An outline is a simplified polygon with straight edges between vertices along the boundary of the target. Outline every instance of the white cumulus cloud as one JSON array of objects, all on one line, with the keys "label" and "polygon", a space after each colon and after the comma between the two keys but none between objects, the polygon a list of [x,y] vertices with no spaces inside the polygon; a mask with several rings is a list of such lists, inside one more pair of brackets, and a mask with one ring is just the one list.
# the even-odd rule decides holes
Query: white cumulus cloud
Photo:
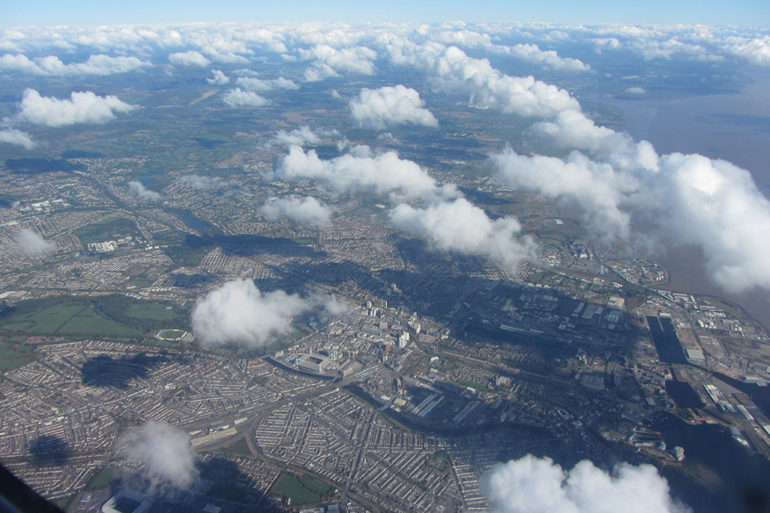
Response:
[{"label": "white cumulus cloud", "polygon": [[218,346],[226,344],[236,344],[248,347],[263,347],[271,342],[278,336],[291,332],[291,321],[293,317],[317,307],[325,307],[331,314],[339,311],[339,304],[334,298],[319,296],[305,298],[279,290],[264,293],[257,288],[251,280],[234,280],[226,283],[197,301],[192,311],[191,320],[194,335],[203,346]]},{"label": "white cumulus cloud", "polygon": [[417,91],[399,84],[394,87],[382,87],[375,90],[363,88],[358,97],[351,100],[350,107],[352,116],[360,125],[380,129],[399,124],[414,124],[434,127],[438,127],[438,121],[434,116],[425,106]]},{"label": "white cumulus cloud", "polygon": [[204,67],[210,65],[210,60],[208,59],[198,51],[190,50],[191,51],[173,53],[168,56],[169,61],[173,64],[188,66],[197,66]]},{"label": "white cumulus cloud", "polygon": [[519,44],[509,46],[494,44],[489,34],[466,29],[456,29],[454,30],[444,30],[431,36],[431,41],[467,48],[480,48],[492,53],[507,55],[511,55],[521,60],[534,63],[547,68],[564,71],[585,71],[591,68],[577,58],[561,57],[555,50],[542,50],[535,43]]},{"label": "white cumulus cloud", "polygon": [[22,96],[20,118],[33,123],[54,127],[62,126],[80,123],[104,123],[115,118],[115,113],[127,113],[135,108],[112,95],[99,96],[90,91],[71,93],[70,99],[61,99],[41,96],[36,89],[26,89]]},{"label": "white cumulus cloud", "polygon": [[727,52],[742,58],[756,65],[763,66],[770,66],[770,34],[765,36],[752,38],[740,37],[731,37],[724,43],[724,47]]},{"label": "white cumulus cloud", "polygon": [[[726,291],[739,292],[756,288],[770,289],[770,240],[763,235],[770,232],[770,202],[757,187],[749,172],[725,161],[712,159],[699,155],[670,154],[657,157],[650,146],[646,158],[629,158],[627,154],[608,154],[600,161],[593,160],[575,151],[566,160],[543,156],[521,156],[510,150],[492,157],[497,180],[551,197],[573,200],[583,208],[593,228],[608,238],[625,239],[632,243],[642,241],[663,248],[673,245],[694,244],[703,250],[707,270],[712,280]],[[631,230],[633,218],[647,220]]]},{"label": "white cumulus cloud", "polygon": [[535,44],[518,44],[511,47],[507,47],[505,52],[522,60],[538,64],[552,69],[564,71],[588,71],[590,67],[578,59],[559,56],[557,52],[553,50],[542,50]]},{"label": "white cumulus cloud", "polygon": [[295,90],[299,88],[298,84],[292,80],[281,77],[274,79],[262,79],[254,77],[241,77],[236,80],[236,85],[237,85],[249,91],[260,92],[265,92],[277,89]]},{"label": "white cumulus cloud", "polygon": [[520,155],[509,149],[491,157],[497,171],[496,178],[500,182],[538,193],[554,199],[569,198],[580,204],[589,215],[589,219],[598,231],[612,237],[628,238],[630,216],[620,208],[624,190],[630,187],[636,187],[636,182],[627,177],[631,184],[623,184],[624,177],[616,173],[610,164],[594,162],[576,151],[565,160],[544,156],[529,157]]},{"label": "white cumulus cloud", "polygon": [[220,70],[212,70],[212,77],[206,79],[210,85],[225,85],[229,83],[230,79]]},{"label": "white cumulus cloud", "polygon": [[232,107],[258,107],[267,105],[271,103],[269,100],[252,91],[245,91],[240,88],[236,88],[227,92],[223,97],[223,101]]},{"label": "white cumulus cloud", "polygon": [[590,151],[590,152],[607,154],[620,151],[625,151],[634,144],[632,139],[626,135],[596,124],[581,112],[576,110],[566,110],[558,113],[554,120],[536,123],[533,128],[537,131],[550,136],[559,146]]},{"label": "white cumulus cloud", "polygon": [[312,65],[305,71],[305,80],[310,82],[319,81],[333,76],[337,76],[339,72],[367,75],[372,75],[375,71],[374,61],[377,56],[376,52],[368,47],[358,46],[338,49],[326,44],[321,44],[308,49],[302,49],[299,53],[301,58],[307,60],[313,60]]},{"label": "white cumulus cloud", "polygon": [[195,174],[191,175],[187,175],[181,178],[182,182],[190,185],[197,190],[205,190],[217,187],[223,182],[219,177],[204,176]]},{"label": "white cumulus cloud", "polygon": [[28,150],[33,148],[37,145],[33,140],[30,135],[25,132],[15,129],[5,129],[0,131],[0,143],[7,143],[22,146]]},{"label": "white cumulus cloud", "polygon": [[435,63],[435,70],[440,80],[446,87],[468,91],[470,95],[469,105],[484,108],[494,107],[506,112],[528,117],[550,118],[562,111],[570,109],[579,110],[579,104],[568,92],[553,85],[536,80],[532,77],[514,77],[504,74],[492,67],[487,59],[478,59],[470,57],[457,47],[448,47]]},{"label": "white cumulus cloud", "polygon": [[134,180],[127,183],[129,194],[141,200],[153,201],[157,201],[162,199],[162,195],[155,191],[148,189],[139,181]]},{"label": "white cumulus cloud", "polygon": [[770,231],[770,202],[758,189],[749,172],[725,161],[711,159],[698,155],[671,154],[661,157],[660,172],[652,178],[661,202],[656,212],[661,230],[676,242],[697,244],[703,249],[707,269],[715,282],[728,292],[738,292],[759,287],[770,290],[770,239],[766,236]]},{"label": "white cumulus cloud", "polygon": [[149,481],[152,492],[166,488],[178,489],[190,487],[198,478],[198,471],[196,467],[196,457],[188,434],[166,423],[151,421],[130,430],[118,440],[118,452],[127,462],[141,466],[140,474]]},{"label": "white cumulus cloud", "polygon": [[559,113],[553,121],[545,121],[537,123],[532,127],[535,131],[548,136],[558,145],[565,148],[574,148],[586,151],[597,157],[608,160],[615,166],[622,169],[633,169],[638,168],[657,169],[658,163],[658,156],[651,144],[646,141],[635,142],[629,135],[596,124],[581,112],[574,110],[566,110]]},{"label": "white cumulus cloud", "polygon": [[390,221],[397,229],[425,239],[436,249],[470,255],[485,256],[511,273],[516,273],[522,261],[535,260],[535,242],[527,236],[518,237],[522,227],[514,217],[504,217],[493,220],[481,209],[463,198],[458,198],[451,201],[439,201],[424,208],[415,208],[407,204],[401,204],[390,211]]},{"label": "white cumulus cloud", "polygon": [[394,192],[411,197],[418,197],[436,191],[436,185],[433,179],[418,165],[412,161],[401,159],[392,151],[375,155],[371,155],[366,148],[357,154],[350,153],[328,160],[321,160],[313,149],[305,152],[300,146],[292,146],[288,154],[280,160],[275,172],[281,178],[290,180],[304,178],[319,180],[338,192],[367,191],[383,194]]},{"label": "white cumulus cloud", "polygon": [[650,465],[633,466],[621,463],[611,474],[598,468],[586,459],[567,472],[548,458],[541,459],[528,455],[520,459],[496,466],[482,482],[482,489],[489,498],[492,513],[605,513],[621,511],[629,513],[689,513],[690,509],[671,498],[667,481],[659,475],[657,469]]},{"label": "white cumulus cloud", "polygon": [[304,125],[299,128],[287,132],[283,130],[278,131],[275,137],[275,141],[289,147],[294,146],[317,145],[321,143],[322,141],[321,137],[317,134],[307,125]]},{"label": "white cumulus cloud", "polygon": [[332,208],[313,197],[306,197],[302,198],[294,196],[286,198],[270,198],[260,209],[260,213],[268,220],[272,222],[278,221],[282,218],[288,218],[301,224],[316,226],[327,226],[331,224],[331,218],[334,211]]},{"label": "white cumulus cloud", "polygon": [[111,56],[103,54],[92,55],[84,62],[72,62],[66,64],[57,57],[51,55],[32,60],[21,54],[6,54],[0,57],[0,70],[17,71],[27,72],[40,75],[59,76],[84,74],[82,75],[108,75],[120,73],[124,73],[151,66],[149,62],[130,56]]},{"label": "white cumulus cloud", "polygon": [[14,238],[17,251],[24,256],[33,257],[39,257],[56,250],[57,246],[54,242],[46,241],[38,232],[25,228],[18,231]]}]

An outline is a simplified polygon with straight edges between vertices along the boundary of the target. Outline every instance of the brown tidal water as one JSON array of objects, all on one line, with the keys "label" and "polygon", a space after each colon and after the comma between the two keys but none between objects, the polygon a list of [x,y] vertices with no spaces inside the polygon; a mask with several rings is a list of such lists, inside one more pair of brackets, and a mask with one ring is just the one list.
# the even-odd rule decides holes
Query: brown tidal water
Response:
[{"label": "brown tidal water", "polygon": [[[659,154],[676,152],[685,153],[697,153],[713,158],[723,159],[749,171],[765,197],[770,198],[770,69],[752,69],[746,73],[752,81],[738,93],[711,94],[664,100],[647,100],[643,98],[631,100],[617,100],[610,102],[623,111],[626,119],[626,129],[636,140],[645,139],[651,142]],[[664,288],[695,294],[705,294],[725,298],[737,304],[770,330],[770,291],[758,289],[737,294],[730,294],[716,286],[707,276],[704,266],[704,255],[698,247],[669,247],[664,255],[655,257],[670,272],[670,281]],[[770,235],[757,233],[758,238]]]}]

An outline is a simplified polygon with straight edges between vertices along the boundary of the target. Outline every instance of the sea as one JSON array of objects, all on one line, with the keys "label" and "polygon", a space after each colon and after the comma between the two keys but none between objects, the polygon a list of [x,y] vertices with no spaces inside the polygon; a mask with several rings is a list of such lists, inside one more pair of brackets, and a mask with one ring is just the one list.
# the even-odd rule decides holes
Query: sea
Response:
[{"label": "sea", "polygon": [[[676,152],[685,153],[696,153],[712,158],[726,160],[750,172],[759,190],[770,199],[770,70],[752,68],[740,72],[747,83],[738,90],[716,94],[697,95],[667,99],[618,99],[607,101],[624,113],[626,130],[637,140],[649,140],[660,154]],[[770,291],[754,290],[736,294],[727,293],[712,282],[704,272],[704,255],[697,246],[669,247],[664,254],[655,258],[670,272],[670,282],[663,288],[690,293],[712,295],[731,300],[770,330]],[[767,238],[770,234],[756,234]]]}]

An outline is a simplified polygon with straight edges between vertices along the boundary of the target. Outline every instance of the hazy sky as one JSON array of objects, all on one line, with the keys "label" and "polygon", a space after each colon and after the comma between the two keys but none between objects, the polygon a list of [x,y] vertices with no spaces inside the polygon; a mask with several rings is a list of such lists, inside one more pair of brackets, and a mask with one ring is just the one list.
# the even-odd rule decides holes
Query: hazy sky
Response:
[{"label": "hazy sky", "polygon": [[461,20],[471,22],[518,22],[547,21],[561,23],[625,23],[742,25],[756,27],[770,27],[770,0],[648,0],[637,2],[610,0],[541,0],[524,2],[516,0],[485,0],[473,2],[466,0],[393,0],[389,2],[356,0],[270,0],[230,0],[214,2],[207,0],[87,0],[74,1],[56,0],[5,0],[0,3],[0,26],[55,25],[85,25],[131,23],[243,22],[268,23],[313,21],[436,22]]}]

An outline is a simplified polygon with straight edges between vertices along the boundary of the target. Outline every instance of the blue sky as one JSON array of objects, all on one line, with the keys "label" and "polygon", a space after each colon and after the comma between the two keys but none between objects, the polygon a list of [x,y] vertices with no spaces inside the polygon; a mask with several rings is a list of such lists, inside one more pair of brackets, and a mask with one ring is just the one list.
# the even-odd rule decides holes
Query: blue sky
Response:
[{"label": "blue sky", "polygon": [[395,0],[388,2],[337,0],[316,1],[308,0],[229,0],[214,2],[207,0],[89,0],[74,1],[54,0],[5,0],[0,3],[0,26],[53,25],[83,25],[135,23],[237,22],[270,23],[314,21],[371,22],[436,22],[461,20],[472,22],[518,22],[546,21],[562,23],[602,23],[707,24],[770,27],[770,1],[766,0],[649,0],[634,2],[620,0],[595,0],[578,2],[573,0],[539,0],[523,2],[516,0],[491,0],[474,2],[469,0]]}]

